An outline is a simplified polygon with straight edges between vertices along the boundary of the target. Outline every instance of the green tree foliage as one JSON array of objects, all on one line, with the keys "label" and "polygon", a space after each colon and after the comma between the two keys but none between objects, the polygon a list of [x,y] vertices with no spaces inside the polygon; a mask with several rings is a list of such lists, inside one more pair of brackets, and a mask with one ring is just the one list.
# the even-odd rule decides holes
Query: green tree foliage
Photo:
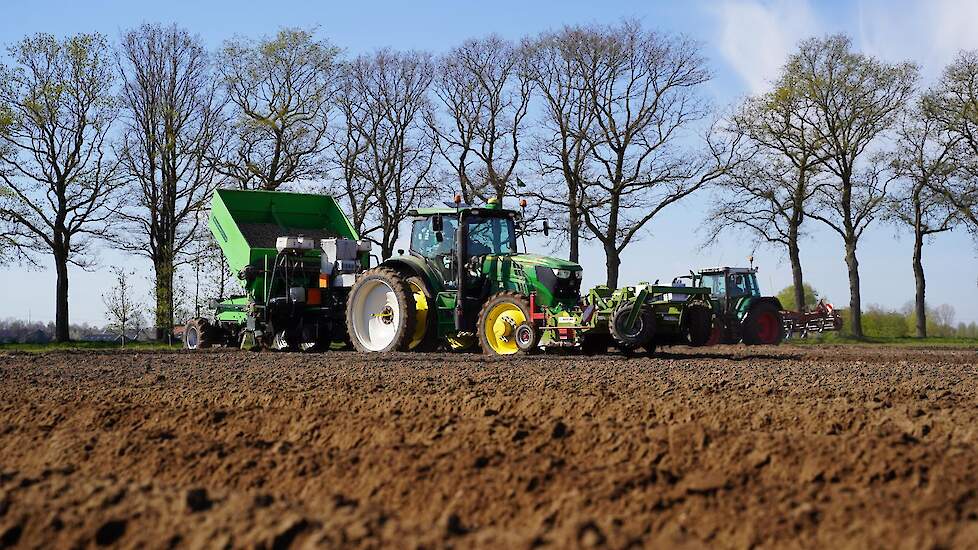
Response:
[{"label": "green tree foliage", "polygon": [[285,183],[322,176],[322,154],[327,146],[327,115],[339,81],[339,67],[336,61],[339,50],[326,40],[317,39],[314,30],[286,28],[280,30],[275,37],[258,40],[239,38],[226,42],[218,55],[218,66],[225,92],[234,112],[233,125],[229,149],[221,163],[221,171],[237,182],[240,187],[273,190]]},{"label": "green tree foliage", "polygon": [[57,272],[56,295],[56,340],[69,340],[68,293],[68,265],[87,267],[92,262],[91,247],[94,240],[106,236],[108,224],[113,218],[113,207],[121,181],[107,142],[110,128],[116,118],[115,76],[109,43],[99,34],[81,34],[63,39],[41,33],[24,38],[9,48],[8,60],[0,68],[0,173],[6,197],[0,204],[0,219],[11,222],[15,238],[30,252],[51,257]]},{"label": "green tree foliage", "polygon": [[[777,297],[785,309],[794,311],[798,309],[795,298],[794,285],[783,288],[777,295]],[[822,297],[819,292],[807,283],[803,283],[805,306],[809,308],[813,307]]]},{"label": "green tree foliage", "polygon": [[844,244],[850,284],[850,323],[854,336],[862,337],[860,284],[857,254],[858,243],[866,228],[874,222],[886,204],[888,178],[870,153],[892,128],[913,94],[918,69],[910,63],[890,64],[854,50],[851,40],[843,34],[801,42],[797,52],[790,56],[785,71],[784,86],[800,94],[814,108],[803,118],[811,125],[826,161],[824,165],[829,174],[827,185],[821,188],[815,200],[818,206],[807,215],[824,223],[839,235]]},{"label": "green tree foliage", "polygon": [[[914,302],[910,301],[899,310],[890,309],[876,304],[869,305],[863,315],[864,336],[872,338],[906,338],[914,336],[916,324]],[[926,310],[927,330],[928,337],[951,338],[973,338],[978,337],[978,324],[972,322],[968,324],[962,323],[955,324],[955,312],[954,307],[948,304],[942,304],[935,307],[928,306]],[[849,325],[844,325],[841,333],[846,336],[853,336]],[[838,310],[846,318],[847,311]]]}]

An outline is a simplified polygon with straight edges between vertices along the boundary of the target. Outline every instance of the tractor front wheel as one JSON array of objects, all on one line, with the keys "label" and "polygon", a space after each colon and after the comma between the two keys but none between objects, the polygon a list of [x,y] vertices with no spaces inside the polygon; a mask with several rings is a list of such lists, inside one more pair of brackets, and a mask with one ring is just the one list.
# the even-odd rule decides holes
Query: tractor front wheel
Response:
[{"label": "tractor front wheel", "polygon": [[743,322],[743,342],[748,345],[778,345],[784,338],[783,320],[779,310],[771,303],[761,302],[752,308]]},{"label": "tractor front wheel", "polygon": [[392,269],[380,267],[366,272],[354,285],[348,298],[346,317],[348,333],[353,346],[360,352],[379,352],[406,351],[410,345],[417,319],[414,297],[409,285],[402,275]]},{"label": "tractor front wheel", "polygon": [[485,355],[511,355],[535,350],[539,342],[539,332],[532,323],[530,307],[525,297],[513,292],[499,292],[486,301],[479,314],[478,324],[479,342]]},{"label": "tractor front wheel", "polygon": [[691,346],[698,347],[706,345],[711,341],[713,334],[713,313],[710,307],[702,303],[692,303],[687,306],[683,314],[683,318],[684,330],[687,342]]}]

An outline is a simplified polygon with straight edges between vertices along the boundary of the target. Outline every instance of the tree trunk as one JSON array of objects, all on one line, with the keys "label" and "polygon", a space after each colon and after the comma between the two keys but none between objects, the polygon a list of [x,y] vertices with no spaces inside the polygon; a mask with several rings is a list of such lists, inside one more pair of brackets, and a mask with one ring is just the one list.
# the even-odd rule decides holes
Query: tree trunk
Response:
[{"label": "tree trunk", "polygon": [[915,278],[915,308],[916,336],[919,338],[927,338],[926,319],[925,282],[925,276],[922,264],[923,234],[919,229],[915,229],[915,235],[913,257],[913,270]]},{"label": "tree trunk", "polygon": [[858,262],[856,255],[856,247],[855,243],[846,243],[846,262],[848,269],[850,292],[850,316],[851,332],[854,337],[859,339],[863,338],[863,332],[861,322],[861,304]]},{"label": "tree trunk", "polygon": [[788,249],[792,272],[795,307],[797,311],[804,312],[806,308],[802,269],[800,259],[800,252],[798,242],[798,228],[794,226],[789,229]]},{"label": "tree trunk", "polygon": [[621,261],[619,253],[613,245],[611,246],[605,246],[605,250],[607,271],[607,279],[606,283],[609,288],[616,289],[618,282],[620,265]]},{"label": "tree trunk", "polygon": [[581,226],[580,211],[578,201],[578,185],[575,179],[574,181],[568,181],[568,221],[569,261],[579,263],[579,247]]},{"label": "tree trunk", "polygon": [[155,312],[156,340],[166,342],[173,331],[173,278],[174,272],[172,260],[160,259],[155,266],[155,282],[156,304]]},{"label": "tree trunk", "polygon": [[68,342],[70,338],[69,329],[69,314],[68,293],[69,287],[67,254],[61,253],[55,253],[54,258],[56,266],[57,277],[56,290],[56,321],[55,338],[58,343]]},{"label": "tree trunk", "polygon": [[579,247],[581,223],[579,214],[576,207],[572,206],[569,213],[568,233],[569,243],[569,261],[576,263],[579,263]]}]

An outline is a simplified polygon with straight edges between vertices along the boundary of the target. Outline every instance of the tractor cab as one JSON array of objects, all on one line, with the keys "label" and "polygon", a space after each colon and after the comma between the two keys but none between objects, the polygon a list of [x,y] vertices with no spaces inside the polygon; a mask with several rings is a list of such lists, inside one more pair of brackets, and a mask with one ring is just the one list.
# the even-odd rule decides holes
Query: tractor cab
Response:
[{"label": "tractor cab", "polygon": [[757,268],[716,267],[702,270],[693,276],[694,282],[693,286],[705,287],[711,289],[711,297],[716,300],[731,300],[738,301],[742,298],[759,298],[761,294],[756,276]]},{"label": "tractor cab", "polygon": [[502,209],[496,202],[491,202],[483,208],[475,208],[464,205],[455,206],[450,203],[444,208],[414,209],[409,255],[422,261],[434,277],[434,285],[445,289],[457,289],[460,282],[458,266],[474,268],[471,264],[475,259],[489,256],[498,257],[516,254],[516,227],[518,212]]}]

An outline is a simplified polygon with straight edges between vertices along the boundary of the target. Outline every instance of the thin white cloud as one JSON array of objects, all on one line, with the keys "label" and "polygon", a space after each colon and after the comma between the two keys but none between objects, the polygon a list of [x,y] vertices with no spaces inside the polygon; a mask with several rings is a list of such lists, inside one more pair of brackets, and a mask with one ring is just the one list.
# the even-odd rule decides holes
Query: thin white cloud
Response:
[{"label": "thin white cloud", "polygon": [[883,0],[863,0],[859,7],[859,46],[865,53],[877,56],[891,62],[910,60],[917,62],[921,67],[925,80],[931,80],[938,76],[944,67],[963,49],[978,49],[978,35],[975,31],[975,23],[978,19],[978,3],[974,0],[931,0],[927,2],[919,2]]},{"label": "thin white cloud", "polygon": [[719,24],[718,48],[724,58],[744,81],[752,94],[767,90],[799,40],[816,33],[817,21],[809,2],[805,0],[724,0],[712,6],[712,11]]}]

